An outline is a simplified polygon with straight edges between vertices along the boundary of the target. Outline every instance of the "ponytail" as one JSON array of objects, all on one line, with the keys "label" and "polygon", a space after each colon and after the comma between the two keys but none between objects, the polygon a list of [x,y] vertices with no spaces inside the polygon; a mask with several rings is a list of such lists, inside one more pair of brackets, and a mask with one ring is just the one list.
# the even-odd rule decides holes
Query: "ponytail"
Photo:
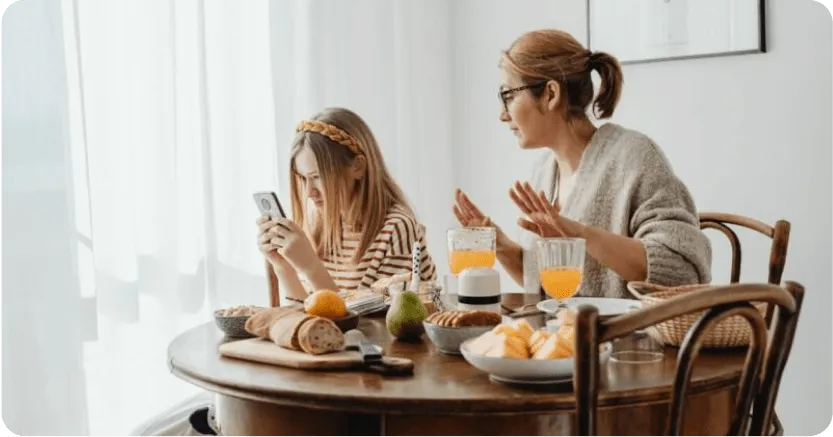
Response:
[{"label": "ponytail", "polygon": [[596,52],[588,54],[588,67],[589,71],[596,70],[601,78],[600,88],[597,96],[593,102],[594,114],[597,118],[602,119],[610,118],[613,114],[620,98],[623,85],[623,76],[620,64],[616,58],[604,52]]}]

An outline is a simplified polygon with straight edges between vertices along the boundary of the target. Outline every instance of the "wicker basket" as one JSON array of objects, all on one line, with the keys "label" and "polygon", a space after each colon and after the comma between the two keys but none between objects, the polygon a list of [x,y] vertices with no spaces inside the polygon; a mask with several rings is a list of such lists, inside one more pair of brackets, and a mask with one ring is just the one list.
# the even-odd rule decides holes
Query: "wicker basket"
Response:
[{"label": "wicker basket", "polygon": [[[731,316],[712,327],[703,339],[702,348],[727,348],[747,346],[750,342],[752,332],[748,322],[741,316]],[[670,288],[643,282],[632,282],[627,284],[628,290],[643,303],[643,307],[647,308],[685,293],[712,287],[708,284],[697,284]],[[692,313],[662,322],[646,330],[654,339],[662,344],[679,347],[690,329],[705,312]],[[764,315],[766,310],[766,303],[760,302],[753,304]]]}]

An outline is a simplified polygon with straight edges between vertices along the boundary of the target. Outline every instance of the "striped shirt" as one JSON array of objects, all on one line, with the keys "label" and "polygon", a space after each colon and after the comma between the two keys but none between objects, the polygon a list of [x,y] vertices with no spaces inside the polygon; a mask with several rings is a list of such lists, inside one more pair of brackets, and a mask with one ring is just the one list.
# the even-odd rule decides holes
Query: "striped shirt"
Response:
[{"label": "striped shirt", "polygon": [[[394,205],[387,214],[384,225],[357,264],[352,261],[362,237],[361,233],[348,230],[343,231],[341,248],[334,256],[328,255],[322,261],[329,273],[340,290],[355,290],[361,288],[370,288],[370,285],[380,279],[411,271],[412,267],[412,251],[415,242],[420,242],[422,246],[420,268],[420,279],[425,280],[436,280],[436,268],[426,246],[424,226],[402,205]],[[312,292],[307,282],[303,281],[308,292]]]}]

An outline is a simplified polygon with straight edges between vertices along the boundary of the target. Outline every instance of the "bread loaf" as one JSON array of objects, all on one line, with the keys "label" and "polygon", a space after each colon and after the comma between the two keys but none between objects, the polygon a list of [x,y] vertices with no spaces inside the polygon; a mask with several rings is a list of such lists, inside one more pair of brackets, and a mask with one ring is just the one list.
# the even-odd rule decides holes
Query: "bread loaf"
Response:
[{"label": "bread loaf", "polygon": [[299,338],[299,331],[301,327],[315,317],[306,315],[305,313],[299,312],[295,314],[278,319],[270,328],[268,339],[269,338],[278,345],[288,349],[301,350]]},{"label": "bread loaf", "polygon": [[344,348],[345,340],[344,335],[334,322],[328,319],[319,317],[315,317],[310,320],[303,322],[298,331],[298,339],[301,350],[309,354],[316,355],[339,351]]},{"label": "bread loaf", "polygon": [[245,328],[251,334],[271,341],[284,348],[301,351],[316,355],[339,351],[344,348],[345,340],[344,335],[334,322],[325,318],[309,315],[295,308],[273,308],[256,314],[247,320]]},{"label": "bread loaf", "polygon": [[289,316],[293,316],[300,313],[297,309],[283,308],[277,307],[275,308],[270,308],[266,310],[254,313],[245,323],[244,328],[247,332],[255,336],[263,338],[269,338],[271,326],[280,319]]}]

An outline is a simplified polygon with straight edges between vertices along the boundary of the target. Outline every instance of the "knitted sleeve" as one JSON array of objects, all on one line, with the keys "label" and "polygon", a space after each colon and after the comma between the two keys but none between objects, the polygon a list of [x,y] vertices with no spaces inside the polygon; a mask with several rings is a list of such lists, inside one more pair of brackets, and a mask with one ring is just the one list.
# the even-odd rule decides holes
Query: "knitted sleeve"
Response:
[{"label": "knitted sleeve", "polygon": [[711,281],[711,245],[705,234],[700,230],[698,217],[692,196],[686,187],[673,172],[666,158],[656,146],[650,145],[638,148],[634,161],[638,167],[631,173],[634,177],[631,200],[632,215],[629,226],[631,235],[643,242],[647,253],[647,282],[670,286],[698,283],[707,283]]}]

